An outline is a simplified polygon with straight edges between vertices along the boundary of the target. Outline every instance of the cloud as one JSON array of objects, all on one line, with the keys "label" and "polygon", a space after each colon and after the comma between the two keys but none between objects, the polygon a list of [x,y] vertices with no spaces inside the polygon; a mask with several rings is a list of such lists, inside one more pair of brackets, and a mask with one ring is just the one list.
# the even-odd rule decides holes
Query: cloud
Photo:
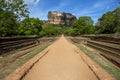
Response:
[{"label": "cloud", "polygon": [[45,9],[44,10],[38,7],[37,7],[33,9],[32,8],[32,12],[38,11],[36,12],[38,13],[31,14],[31,16],[38,17],[43,20],[47,20],[47,16],[49,11],[62,11],[63,8],[69,5],[67,4],[69,3],[62,2],[57,5],[59,6],[56,6]]},{"label": "cloud", "polygon": [[35,5],[39,3],[41,1],[39,0],[24,0],[26,4],[30,5],[33,4]]},{"label": "cloud", "polygon": [[88,6],[81,8],[83,9],[76,9],[76,8],[73,10],[74,14],[78,17],[87,15],[85,16],[91,16],[95,23],[96,23],[98,18],[100,17],[111,8],[111,5],[113,5],[115,1],[116,0],[108,0],[110,1],[104,0],[97,0],[97,1],[91,4],[88,4],[92,6]]},{"label": "cloud", "polygon": [[[38,17],[43,20],[47,20],[47,17],[48,11],[56,11],[69,12],[75,15],[77,16],[75,17],[86,16],[84,15],[89,16],[91,16],[95,23],[96,23],[98,18],[99,18],[106,12],[110,10],[113,10],[111,9],[115,6],[112,5],[116,5],[116,1],[115,3],[116,0],[94,0],[94,2],[86,3],[84,3],[84,2],[88,0],[83,1],[83,4],[82,5],[82,0],[80,4],[80,2],[77,2],[77,0],[72,1],[68,0],[64,0],[52,1],[58,4],[55,4],[55,5],[51,3],[50,5],[50,2],[47,0],[41,1],[42,2],[39,4],[43,4],[41,5],[38,4],[40,1],[40,0],[24,0],[29,6],[30,4],[29,8],[31,13],[30,16],[31,17]],[[37,7],[36,5],[37,3],[38,5]],[[36,6],[33,6],[34,5]]]}]

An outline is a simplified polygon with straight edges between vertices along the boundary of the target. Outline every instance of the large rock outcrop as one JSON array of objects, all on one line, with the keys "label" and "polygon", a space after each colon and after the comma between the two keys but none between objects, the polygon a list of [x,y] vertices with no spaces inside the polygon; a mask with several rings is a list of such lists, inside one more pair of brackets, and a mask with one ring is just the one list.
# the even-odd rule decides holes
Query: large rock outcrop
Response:
[{"label": "large rock outcrop", "polygon": [[53,12],[49,11],[51,12],[48,12],[48,22],[51,24],[58,24],[67,25],[71,25],[74,21],[76,18],[75,16],[69,13],[66,13],[54,11]]}]

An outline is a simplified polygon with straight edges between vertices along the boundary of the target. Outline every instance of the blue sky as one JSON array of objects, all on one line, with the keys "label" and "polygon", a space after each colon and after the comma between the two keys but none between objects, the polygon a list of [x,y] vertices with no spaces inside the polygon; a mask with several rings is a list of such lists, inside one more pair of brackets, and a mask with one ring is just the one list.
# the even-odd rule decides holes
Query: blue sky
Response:
[{"label": "blue sky", "polygon": [[30,17],[35,17],[35,18],[37,17],[43,20],[47,20],[47,15],[49,11],[58,11],[62,12],[71,13],[77,17],[77,18],[81,16],[90,16],[94,21],[96,23],[98,19],[99,18],[106,12],[114,10],[116,7],[120,6],[120,4],[117,3],[120,1],[120,0],[24,0],[26,4],[27,2],[30,13]]}]

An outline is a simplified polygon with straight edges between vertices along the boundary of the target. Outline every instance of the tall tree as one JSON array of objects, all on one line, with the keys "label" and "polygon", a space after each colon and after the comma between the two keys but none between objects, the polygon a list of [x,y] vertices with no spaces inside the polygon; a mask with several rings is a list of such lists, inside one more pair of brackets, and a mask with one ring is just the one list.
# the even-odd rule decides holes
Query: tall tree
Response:
[{"label": "tall tree", "polygon": [[74,22],[73,27],[75,30],[76,28],[76,33],[81,34],[90,34],[94,33],[94,32],[93,19],[92,21],[91,17],[87,16],[83,16],[81,17],[77,20]]},{"label": "tall tree", "polygon": [[102,16],[99,20],[101,25],[100,24],[101,28],[101,33],[113,33],[114,31],[114,24],[115,18],[113,14],[111,13],[113,12],[108,12]]},{"label": "tall tree", "polygon": [[25,18],[21,23],[21,24],[18,30],[19,34],[24,35],[38,35],[42,29],[42,27],[43,21],[42,21],[37,18]]},{"label": "tall tree", "polygon": [[9,36],[14,34],[15,36],[17,27],[19,25],[18,20],[17,22],[16,17],[13,12],[8,11],[4,11],[4,13],[3,11],[1,15],[0,13],[0,36]]},{"label": "tall tree", "polygon": [[117,33],[115,32],[120,33],[120,7],[117,8],[113,11],[105,13],[100,19],[99,17],[98,23],[99,21],[99,26],[98,24],[96,25],[99,31],[99,33]]},{"label": "tall tree", "polygon": [[24,2],[23,0],[0,0],[0,36],[11,36],[16,34],[16,30],[19,25],[20,20],[23,16],[24,17],[28,16],[29,13],[27,8],[25,7],[27,6]]},{"label": "tall tree", "polygon": [[8,11],[12,12],[19,18],[28,16],[29,12],[27,6],[26,8],[27,4],[24,3],[24,0],[0,0],[0,9],[2,9],[2,11]]},{"label": "tall tree", "polygon": [[115,24],[114,22],[115,26],[114,31],[118,33],[120,33],[120,7],[116,8],[113,12],[113,13],[115,17]]}]

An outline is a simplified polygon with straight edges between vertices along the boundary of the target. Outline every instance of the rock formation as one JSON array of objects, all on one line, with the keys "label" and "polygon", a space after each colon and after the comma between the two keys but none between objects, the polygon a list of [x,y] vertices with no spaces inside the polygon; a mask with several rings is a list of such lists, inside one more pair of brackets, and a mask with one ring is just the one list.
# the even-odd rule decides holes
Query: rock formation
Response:
[{"label": "rock formation", "polygon": [[53,12],[49,11],[51,12],[48,12],[48,22],[51,24],[58,24],[67,25],[71,25],[74,21],[76,18],[75,16],[69,13],[66,13],[54,11]]}]

